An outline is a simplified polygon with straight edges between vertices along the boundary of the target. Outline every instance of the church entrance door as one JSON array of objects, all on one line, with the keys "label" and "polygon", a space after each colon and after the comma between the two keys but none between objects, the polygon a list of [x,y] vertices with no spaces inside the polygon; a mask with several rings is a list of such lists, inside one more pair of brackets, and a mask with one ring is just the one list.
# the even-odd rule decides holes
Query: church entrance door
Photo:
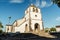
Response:
[{"label": "church entrance door", "polygon": [[38,23],[35,23],[35,24],[34,28],[35,26],[34,31],[38,32],[39,30],[40,32],[40,28]]}]

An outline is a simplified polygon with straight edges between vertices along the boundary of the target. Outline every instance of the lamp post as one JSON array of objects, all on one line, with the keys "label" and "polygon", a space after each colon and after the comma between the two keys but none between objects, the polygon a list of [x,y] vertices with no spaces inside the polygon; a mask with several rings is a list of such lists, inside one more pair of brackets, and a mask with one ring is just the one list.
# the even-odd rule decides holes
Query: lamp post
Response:
[{"label": "lamp post", "polygon": [[11,16],[7,18],[9,18],[9,23],[7,24],[10,24]]}]

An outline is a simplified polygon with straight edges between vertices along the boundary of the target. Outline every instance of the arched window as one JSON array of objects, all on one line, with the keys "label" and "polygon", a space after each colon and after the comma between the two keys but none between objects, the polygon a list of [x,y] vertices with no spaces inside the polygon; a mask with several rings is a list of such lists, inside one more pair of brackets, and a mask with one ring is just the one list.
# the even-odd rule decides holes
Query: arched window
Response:
[{"label": "arched window", "polygon": [[33,7],[33,12],[35,12],[35,9]]},{"label": "arched window", "polygon": [[27,25],[28,24],[24,25],[27,26]]},{"label": "arched window", "polygon": [[36,7],[36,13],[38,13],[38,9]]},{"label": "arched window", "polygon": [[26,11],[27,13],[29,12],[27,11]]}]

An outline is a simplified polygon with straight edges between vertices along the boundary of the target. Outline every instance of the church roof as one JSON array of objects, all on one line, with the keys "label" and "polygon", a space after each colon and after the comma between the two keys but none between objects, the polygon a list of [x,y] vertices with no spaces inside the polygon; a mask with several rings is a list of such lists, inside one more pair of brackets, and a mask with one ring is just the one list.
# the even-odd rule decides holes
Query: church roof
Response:
[{"label": "church roof", "polygon": [[55,27],[58,27],[56,28],[60,27],[60,25],[59,25]]},{"label": "church roof", "polygon": [[[32,4],[29,4],[31,5],[27,8],[31,7],[38,8],[36,5]],[[40,9],[40,8],[39,7],[39,9]]]},{"label": "church roof", "polygon": [[6,24],[6,26],[13,26],[10,24]]}]

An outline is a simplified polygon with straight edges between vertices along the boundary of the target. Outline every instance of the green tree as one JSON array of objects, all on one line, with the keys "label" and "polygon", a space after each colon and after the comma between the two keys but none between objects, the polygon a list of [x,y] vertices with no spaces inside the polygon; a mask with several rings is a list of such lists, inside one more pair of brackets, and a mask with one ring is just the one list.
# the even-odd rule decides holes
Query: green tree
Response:
[{"label": "green tree", "polygon": [[45,30],[45,32],[49,32],[49,30]]},{"label": "green tree", "polygon": [[0,28],[3,28],[3,26],[1,22],[0,23]]},{"label": "green tree", "polygon": [[59,8],[60,6],[60,0],[52,0],[52,1],[55,5],[56,3]]},{"label": "green tree", "polygon": [[56,32],[56,28],[50,28],[50,32]]},{"label": "green tree", "polygon": [[0,33],[4,31],[2,29],[3,27],[3,26],[1,22],[0,23]]}]

